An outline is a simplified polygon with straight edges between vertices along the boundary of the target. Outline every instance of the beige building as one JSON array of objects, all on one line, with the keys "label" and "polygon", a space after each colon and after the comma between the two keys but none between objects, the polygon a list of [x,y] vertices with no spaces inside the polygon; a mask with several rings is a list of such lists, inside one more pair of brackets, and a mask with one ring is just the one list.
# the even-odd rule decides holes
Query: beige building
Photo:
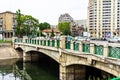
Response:
[{"label": "beige building", "polygon": [[87,28],[88,32],[90,32],[92,37],[98,38],[107,37],[112,37],[120,35],[119,30],[120,32],[120,0],[89,0],[88,9]]},{"label": "beige building", "polygon": [[0,34],[2,34],[2,37],[6,39],[11,39],[12,35],[13,37],[13,31],[14,33],[13,27],[17,26],[16,25],[16,20],[15,19],[16,13],[13,13],[9,11],[4,12],[0,13]]},{"label": "beige building", "polygon": [[50,29],[46,29],[42,31],[45,36],[47,37],[51,37],[52,30],[53,30],[55,37],[60,37],[61,33],[57,28],[54,28]]}]

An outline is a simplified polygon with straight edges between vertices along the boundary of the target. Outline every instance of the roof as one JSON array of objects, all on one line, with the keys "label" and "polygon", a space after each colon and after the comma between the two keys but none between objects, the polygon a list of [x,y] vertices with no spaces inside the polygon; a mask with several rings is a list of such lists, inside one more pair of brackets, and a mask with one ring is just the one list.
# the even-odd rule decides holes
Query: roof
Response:
[{"label": "roof", "polygon": [[52,31],[53,30],[55,34],[56,33],[60,33],[60,32],[57,28],[53,28],[53,29],[46,29],[41,32],[46,32],[51,33]]},{"label": "roof", "polygon": [[8,13],[15,14],[17,14],[10,11],[5,11],[7,12],[1,12],[0,14]]}]

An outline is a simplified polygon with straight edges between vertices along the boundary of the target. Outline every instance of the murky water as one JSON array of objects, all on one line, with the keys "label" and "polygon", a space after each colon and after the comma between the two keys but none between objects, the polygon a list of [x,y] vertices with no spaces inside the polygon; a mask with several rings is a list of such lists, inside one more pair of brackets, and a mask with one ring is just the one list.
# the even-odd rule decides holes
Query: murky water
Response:
[{"label": "murky water", "polygon": [[40,62],[34,63],[24,63],[21,61],[19,61],[15,59],[11,60],[7,60],[1,61],[0,66],[0,80],[58,80],[59,78],[58,72],[59,73],[55,66],[52,66],[52,63],[51,65],[39,63]]},{"label": "murky water", "polygon": [[[12,59],[10,60],[3,60],[1,61],[0,59],[0,80],[59,80],[59,64],[54,61],[46,59],[38,61],[39,62],[29,63],[31,62],[27,63],[24,63],[23,61],[16,59]],[[81,75],[85,75],[86,77],[87,78],[81,80],[111,80],[109,79],[110,75],[106,76],[101,75],[101,71],[91,67],[83,67],[86,68],[86,74],[83,74],[79,73],[80,69],[83,69],[79,66],[81,65],[75,65],[70,67],[67,69],[71,68],[70,70],[74,69],[71,73],[67,74],[69,73],[66,74],[69,75],[67,79],[70,80],[79,80],[81,79],[78,79],[78,75],[80,77]],[[71,77],[74,76],[73,78]],[[105,72],[104,74],[106,74]]]}]

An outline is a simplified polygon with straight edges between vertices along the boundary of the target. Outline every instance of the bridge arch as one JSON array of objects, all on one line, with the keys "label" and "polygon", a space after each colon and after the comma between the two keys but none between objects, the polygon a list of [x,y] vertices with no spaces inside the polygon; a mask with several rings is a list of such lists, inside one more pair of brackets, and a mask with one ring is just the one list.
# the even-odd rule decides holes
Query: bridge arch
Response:
[{"label": "bridge arch", "polygon": [[[57,58],[53,55],[49,54],[50,53],[43,50],[31,50],[24,52],[27,54],[31,53],[32,54],[36,53],[37,54],[39,55],[35,55],[40,57],[43,56],[47,56],[52,59],[58,63],[59,63],[59,58]],[[32,55],[31,54],[31,56],[32,56]]]},{"label": "bridge arch", "polygon": [[103,80],[108,80],[110,77],[111,76],[115,77],[113,75],[107,72],[92,66],[85,65],[79,64],[70,64],[72,65],[67,65],[66,68],[66,76],[68,80],[75,80],[73,79],[78,80],[89,80],[87,79],[93,80],[93,79],[97,80],[98,78],[98,76],[100,80],[105,79]]},{"label": "bridge arch", "polygon": [[[79,62],[73,61],[72,61],[68,63],[67,62],[66,68],[72,65],[79,65],[91,67],[98,69],[111,75],[116,76],[115,73],[111,73],[109,65],[108,67],[107,65],[105,69],[104,67],[106,66],[103,66],[107,64],[102,63],[104,64],[100,64],[98,63],[97,65],[97,62],[94,66],[94,64],[89,65],[85,62],[87,61],[85,61],[84,60]],[[99,65],[99,66],[98,67],[98,65]]]},{"label": "bridge arch", "polygon": [[21,46],[15,46],[15,49],[21,48],[19,49],[23,50],[23,53],[28,54],[30,51],[35,52],[33,51],[40,53],[44,54],[44,55],[48,56],[54,60],[58,63],[59,63],[59,52],[58,51],[54,52],[50,50],[49,51],[47,47],[47,49],[42,49],[44,48],[38,49],[37,47],[23,46],[19,45]]},{"label": "bridge arch", "polygon": [[19,57],[19,58],[23,58],[23,52],[24,52],[23,48],[19,47],[16,47],[15,49]]}]

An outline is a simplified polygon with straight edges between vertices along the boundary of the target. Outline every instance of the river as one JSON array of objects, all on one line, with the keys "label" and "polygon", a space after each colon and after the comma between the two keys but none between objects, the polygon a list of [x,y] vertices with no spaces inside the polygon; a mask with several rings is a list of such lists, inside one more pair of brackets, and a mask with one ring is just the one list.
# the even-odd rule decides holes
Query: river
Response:
[{"label": "river", "polygon": [[[59,64],[57,62],[50,60],[47,59],[41,60],[37,62],[29,62],[25,63],[21,60],[15,59],[12,59],[8,60],[0,60],[0,80],[59,80]],[[104,77],[101,78],[101,79],[98,78],[104,75],[99,74],[102,72],[100,70],[90,67],[86,67],[86,79],[82,79],[83,80],[102,80],[100,79],[104,80],[110,80],[110,77],[109,79],[110,75],[108,74],[107,74],[108,76]],[[69,77],[75,76],[77,77],[74,77],[74,80],[82,80],[77,78],[79,77],[77,76],[81,77],[80,76],[85,74],[76,74],[76,72],[79,73],[79,69],[80,71],[81,67],[80,65],[77,65],[69,67],[73,69],[74,67],[75,71],[74,69],[75,72],[72,72],[76,75],[74,75],[70,73],[66,74],[70,76],[68,76],[69,78],[66,80],[73,80],[73,78],[71,78]],[[78,71],[76,71],[77,69]]]},{"label": "river", "polygon": [[12,60],[4,60],[0,61],[3,63],[1,64],[0,65],[0,80],[59,80],[59,70],[58,70],[59,68],[55,66],[52,66],[52,63],[51,65],[43,63],[35,62],[37,63],[24,63],[20,60],[14,59],[10,59]]}]

